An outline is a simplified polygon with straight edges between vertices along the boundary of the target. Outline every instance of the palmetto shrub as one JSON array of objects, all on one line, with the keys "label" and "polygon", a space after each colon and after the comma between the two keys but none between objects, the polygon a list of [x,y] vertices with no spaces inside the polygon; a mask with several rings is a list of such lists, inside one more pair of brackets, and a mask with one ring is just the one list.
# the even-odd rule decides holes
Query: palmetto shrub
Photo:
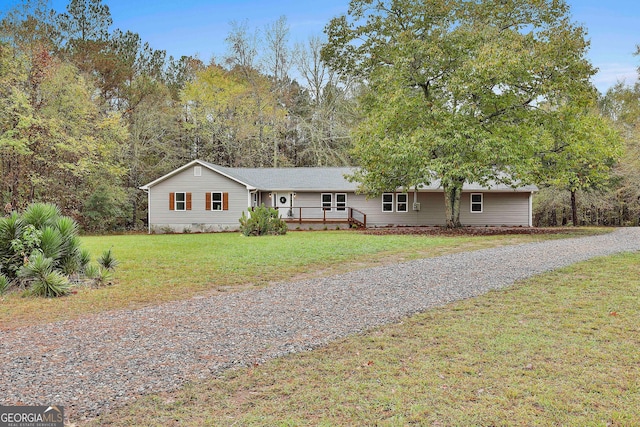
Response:
[{"label": "palmetto shrub", "polygon": [[28,224],[32,225],[38,229],[42,229],[47,225],[51,225],[55,220],[61,216],[59,208],[55,205],[47,203],[34,203],[29,205],[22,214],[23,221]]},{"label": "palmetto shrub", "polygon": [[105,269],[111,271],[115,270],[119,263],[113,256],[113,255],[110,249],[103,252],[101,256],[97,260],[99,265]]},{"label": "palmetto shrub", "polygon": [[14,212],[10,215],[0,219],[0,274],[4,275],[9,283],[16,283],[29,287],[30,294],[49,297],[65,295],[70,291],[70,277],[78,278],[92,259],[90,253],[82,249],[78,235],[79,229],[78,224],[72,218],[61,215],[59,208],[53,204],[33,203],[21,214]]},{"label": "palmetto shrub", "polygon": [[7,290],[10,284],[9,280],[5,275],[1,274],[0,274],[0,295],[4,294]]},{"label": "palmetto shrub", "polygon": [[68,278],[59,271],[54,271],[52,258],[46,257],[43,253],[36,250],[29,258],[26,264],[20,268],[18,278],[31,282],[30,291],[31,295],[47,297],[57,297],[68,294],[70,290],[70,283]]}]

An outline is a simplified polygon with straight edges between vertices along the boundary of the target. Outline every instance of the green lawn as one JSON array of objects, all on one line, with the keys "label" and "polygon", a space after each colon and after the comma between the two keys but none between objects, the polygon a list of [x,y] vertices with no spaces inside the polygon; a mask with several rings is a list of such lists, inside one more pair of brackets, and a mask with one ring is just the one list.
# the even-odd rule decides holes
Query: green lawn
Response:
[{"label": "green lawn", "polygon": [[[248,289],[274,282],[333,273],[380,264],[461,251],[559,237],[555,235],[520,235],[477,237],[436,237],[397,235],[375,236],[353,231],[328,231],[324,232],[291,232],[286,235],[251,238],[234,233],[165,235],[127,235],[83,237],[81,242],[96,257],[104,250],[111,248],[120,265],[115,275],[116,285],[100,289],[79,289],[77,294],[58,299],[24,298],[15,293],[0,298],[0,327],[12,327],[66,319],[114,309],[139,307],[189,297],[199,293],[220,292]],[[602,232],[601,229],[567,229],[565,236]]]},{"label": "green lawn", "polygon": [[114,410],[90,425],[204,426],[331,426],[354,425],[399,426],[415,425],[442,426],[640,426],[640,253],[597,259],[527,280],[509,289],[453,304],[409,318],[400,323],[376,329],[365,335],[351,337],[314,351],[274,360],[261,366],[227,372],[220,379],[190,384],[178,391],[147,396],[127,407]]}]

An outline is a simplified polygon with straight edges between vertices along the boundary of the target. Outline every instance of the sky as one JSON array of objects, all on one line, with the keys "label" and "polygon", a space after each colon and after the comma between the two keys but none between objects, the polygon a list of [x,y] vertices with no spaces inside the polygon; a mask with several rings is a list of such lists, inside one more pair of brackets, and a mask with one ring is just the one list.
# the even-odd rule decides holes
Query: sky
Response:
[{"label": "sky", "polygon": [[[155,49],[166,50],[168,54],[178,58],[184,55],[197,56],[206,62],[215,57],[221,60],[226,50],[225,39],[231,28],[231,22],[245,23],[249,29],[263,29],[285,15],[290,28],[290,42],[304,42],[312,35],[322,36],[324,27],[332,17],[346,13],[349,0],[278,0],[274,1],[238,0],[102,0],[110,9],[113,20],[113,27],[137,33]],[[633,55],[640,40],[640,0],[566,0],[570,6],[573,21],[586,27],[591,44],[588,56],[592,64],[599,69],[592,82],[603,93],[618,81],[634,82],[637,77],[637,69],[640,64],[640,56]],[[62,13],[70,0],[48,0],[52,8]],[[0,12],[20,3],[16,0],[0,0]]]}]

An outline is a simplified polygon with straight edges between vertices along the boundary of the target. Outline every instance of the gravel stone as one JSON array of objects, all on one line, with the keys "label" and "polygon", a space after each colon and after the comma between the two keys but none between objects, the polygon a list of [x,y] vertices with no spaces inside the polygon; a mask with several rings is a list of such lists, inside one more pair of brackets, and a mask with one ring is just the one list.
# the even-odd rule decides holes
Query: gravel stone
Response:
[{"label": "gravel stone", "polygon": [[224,295],[199,297],[136,310],[119,310],[56,323],[0,331],[0,405],[63,405],[69,418],[79,420],[93,417],[127,403],[144,394],[174,390],[188,381],[213,377],[226,369],[263,363],[270,359],[297,352],[308,351],[345,336],[362,332],[438,306],[512,285],[515,281],[595,257],[640,250],[640,228],[621,228],[607,235],[555,240],[472,251],[355,271],[334,276],[272,285],[266,288]]}]

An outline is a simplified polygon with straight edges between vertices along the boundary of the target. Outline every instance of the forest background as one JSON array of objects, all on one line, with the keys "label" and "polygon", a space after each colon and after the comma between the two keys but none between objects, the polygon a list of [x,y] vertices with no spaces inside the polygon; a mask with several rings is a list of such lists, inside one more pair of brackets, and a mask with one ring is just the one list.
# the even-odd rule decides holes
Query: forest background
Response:
[{"label": "forest background", "polygon": [[[23,208],[33,201],[57,203],[65,214],[75,217],[86,232],[107,232],[144,229],[146,222],[146,196],[139,187],[195,158],[226,166],[243,167],[354,166],[351,135],[362,119],[359,104],[369,88],[362,82],[331,70],[321,56],[324,38],[320,34],[303,43],[290,43],[288,22],[284,16],[261,29],[233,22],[225,41],[228,50],[222,59],[206,63],[197,57],[174,58],[152,47],[133,31],[114,29],[107,2],[99,0],[72,0],[63,14],[48,9],[46,1],[27,1],[11,10],[1,11],[0,33],[0,199],[6,211]],[[596,114],[616,129],[622,148],[613,160],[589,157],[591,141],[584,140],[572,164],[574,180],[560,179],[558,175],[541,177],[534,205],[534,225],[594,224],[605,225],[637,225],[640,214],[640,79],[629,85],[621,82],[597,97]],[[572,195],[577,204],[575,221],[571,212]],[[594,162],[608,162],[604,170],[594,166]]]}]

